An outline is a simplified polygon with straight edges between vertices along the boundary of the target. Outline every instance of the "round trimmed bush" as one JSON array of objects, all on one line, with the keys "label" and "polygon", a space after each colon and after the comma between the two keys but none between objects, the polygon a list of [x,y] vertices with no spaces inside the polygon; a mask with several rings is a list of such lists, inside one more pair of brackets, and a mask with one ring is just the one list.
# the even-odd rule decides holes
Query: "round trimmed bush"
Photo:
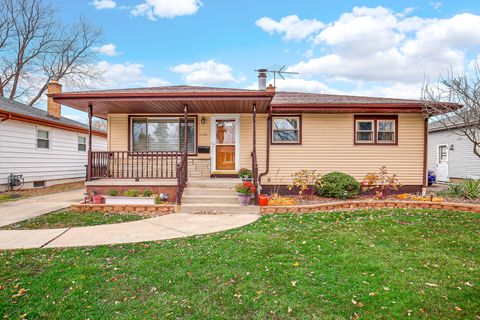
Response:
[{"label": "round trimmed bush", "polygon": [[323,176],[319,181],[316,186],[317,192],[320,196],[331,197],[342,199],[354,197],[359,193],[360,189],[360,183],[351,176],[347,174],[340,172],[332,172]]}]

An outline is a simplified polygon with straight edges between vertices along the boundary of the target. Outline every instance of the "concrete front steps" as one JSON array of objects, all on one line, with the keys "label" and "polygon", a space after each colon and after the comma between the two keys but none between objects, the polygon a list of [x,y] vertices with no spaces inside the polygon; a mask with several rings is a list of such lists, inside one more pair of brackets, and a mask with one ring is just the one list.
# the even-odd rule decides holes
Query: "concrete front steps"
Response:
[{"label": "concrete front steps", "polygon": [[179,213],[209,213],[242,214],[246,213],[259,214],[259,207],[251,205],[246,207],[241,207],[238,203],[238,198],[235,191],[235,185],[239,183],[239,179],[221,178],[213,178],[211,179],[190,179],[184,191],[182,199],[182,204],[179,208]]}]

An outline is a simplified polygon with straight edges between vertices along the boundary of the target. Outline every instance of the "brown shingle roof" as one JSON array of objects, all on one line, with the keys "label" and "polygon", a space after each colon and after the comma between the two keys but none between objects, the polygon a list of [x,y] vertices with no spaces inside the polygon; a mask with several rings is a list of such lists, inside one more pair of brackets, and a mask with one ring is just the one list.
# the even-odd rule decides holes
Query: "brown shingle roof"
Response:
[{"label": "brown shingle roof", "polygon": [[279,105],[314,104],[419,104],[423,102],[416,100],[403,99],[381,98],[377,97],[355,96],[344,95],[322,94],[313,93],[291,92],[280,91],[275,93],[275,95],[272,101],[272,105]]}]

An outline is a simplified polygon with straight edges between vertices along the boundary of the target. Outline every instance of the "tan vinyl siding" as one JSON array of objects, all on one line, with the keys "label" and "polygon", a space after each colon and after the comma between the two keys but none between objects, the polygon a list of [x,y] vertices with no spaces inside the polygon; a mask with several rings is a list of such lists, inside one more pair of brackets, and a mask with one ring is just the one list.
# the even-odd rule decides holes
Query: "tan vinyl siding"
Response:
[{"label": "tan vinyl siding", "polygon": [[[240,167],[251,168],[252,162],[251,154],[253,147],[253,116],[250,114],[241,114],[240,119]],[[257,157],[259,168],[259,173],[265,171],[266,165],[266,156],[267,134],[267,114],[257,114],[257,121],[256,139],[257,143]]]},{"label": "tan vinyl siding", "polygon": [[108,151],[128,151],[128,119],[129,119],[127,114],[110,114],[108,117]]},{"label": "tan vinyl siding", "polygon": [[303,168],[316,169],[321,175],[333,171],[340,171],[350,174],[360,181],[369,172],[378,170],[379,166],[386,165],[389,171],[398,175],[402,184],[407,185],[422,185],[423,167],[424,119],[421,114],[400,114],[398,122],[398,146],[364,145],[354,145],[354,135],[353,114],[303,114],[302,119],[302,145],[272,145],[270,150],[270,174],[261,180],[263,184],[288,184],[291,180],[291,174]]}]

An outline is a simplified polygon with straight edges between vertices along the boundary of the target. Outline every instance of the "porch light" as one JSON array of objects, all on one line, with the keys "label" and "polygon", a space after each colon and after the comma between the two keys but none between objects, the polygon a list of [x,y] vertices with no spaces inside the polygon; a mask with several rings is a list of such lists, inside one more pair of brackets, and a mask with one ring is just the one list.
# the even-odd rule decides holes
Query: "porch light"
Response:
[{"label": "porch light", "polygon": [[205,124],[206,122],[206,121],[205,117],[202,117],[201,120],[201,124]]}]

